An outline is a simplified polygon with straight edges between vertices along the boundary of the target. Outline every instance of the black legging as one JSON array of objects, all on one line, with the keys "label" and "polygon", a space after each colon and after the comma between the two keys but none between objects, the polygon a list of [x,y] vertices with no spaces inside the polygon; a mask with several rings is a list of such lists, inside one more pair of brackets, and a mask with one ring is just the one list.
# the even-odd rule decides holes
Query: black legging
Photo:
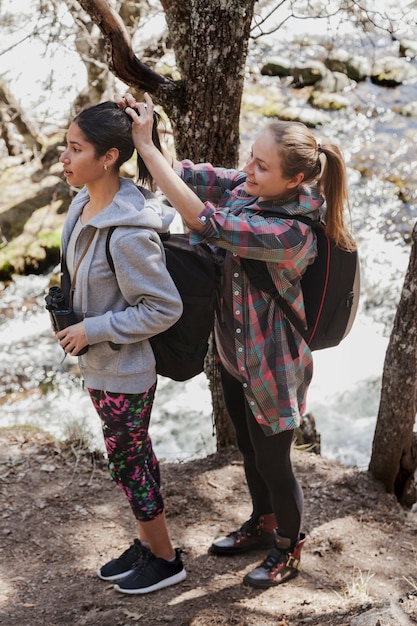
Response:
[{"label": "black legging", "polygon": [[265,435],[250,409],[244,395],[242,383],[229,374],[225,369],[221,366],[221,378],[225,403],[236,432],[236,438],[239,449],[243,456],[245,474],[250,494],[252,499],[253,511],[255,515],[274,513],[277,520],[279,535],[295,540],[299,537],[303,508],[303,494],[300,486],[293,472],[290,456],[293,434],[292,430],[269,436]]}]

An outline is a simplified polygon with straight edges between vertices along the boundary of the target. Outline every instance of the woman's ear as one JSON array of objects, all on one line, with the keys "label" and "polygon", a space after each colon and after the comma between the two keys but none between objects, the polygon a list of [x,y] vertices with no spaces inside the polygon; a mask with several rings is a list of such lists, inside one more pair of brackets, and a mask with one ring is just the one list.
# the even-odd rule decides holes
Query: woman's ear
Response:
[{"label": "woman's ear", "polygon": [[304,179],[304,173],[300,173],[290,179],[287,183],[287,187],[288,189],[292,189],[299,186],[302,182]]},{"label": "woman's ear", "polygon": [[107,166],[107,168],[111,168],[117,161],[119,157],[119,150],[116,148],[112,148],[108,150],[104,156],[104,160],[103,162],[104,166]]}]

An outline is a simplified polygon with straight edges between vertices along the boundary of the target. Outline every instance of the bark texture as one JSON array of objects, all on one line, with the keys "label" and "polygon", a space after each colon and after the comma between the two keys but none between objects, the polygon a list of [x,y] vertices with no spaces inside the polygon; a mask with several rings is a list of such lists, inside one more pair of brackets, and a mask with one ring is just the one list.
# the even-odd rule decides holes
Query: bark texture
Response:
[{"label": "bark texture", "polygon": [[389,493],[394,493],[403,505],[410,506],[417,500],[415,475],[417,467],[417,435],[413,430],[416,418],[417,402],[417,327],[416,323],[417,309],[417,223],[412,232],[412,247],[409,262],[384,364],[380,402],[369,468],[374,477],[381,481]]},{"label": "bark texture", "polygon": [[173,123],[175,144],[179,158],[190,157],[196,161],[207,161],[232,168],[238,164],[239,133],[239,121],[248,41],[253,14],[254,0],[235,0],[231,2],[223,0],[198,0],[188,3],[177,0],[162,0],[166,15],[170,38],[175,52],[177,67],[181,77],[177,97],[163,103]]}]

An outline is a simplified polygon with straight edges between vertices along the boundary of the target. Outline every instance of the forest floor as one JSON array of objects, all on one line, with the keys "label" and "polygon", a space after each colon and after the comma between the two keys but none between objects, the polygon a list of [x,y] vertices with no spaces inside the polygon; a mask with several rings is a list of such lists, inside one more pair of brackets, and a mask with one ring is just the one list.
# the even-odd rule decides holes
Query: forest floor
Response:
[{"label": "forest floor", "polygon": [[104,458],[59,444],[42,432],[22,428],[0,430],[0,490],[2,506],[0,536],[0,624],[7,626],[156,626],[161,623],[182,626],[404,626],[417,623],[417,511],[404,510],[368,473],[347,467],[308,452],[294,449],[294,467],[305,492],[305,513],[304,530],[309,535],[302,554],[302,567],[299,577],[283,585],[262,591],[244,587],[242,579],[264,556],[260,552],[231,558],[207,555],[207,549],[215,537],[240,526],[250,513],[242,465],[236,452],[222,453],[184,463],[161,463],[163,487],[170,531],[175,544],[182,549],[187,575],[185,582],[145,596],[124,596],[96,576],[97,568],[129,546],[135,535],[135,523],[123,494],[110,479]]}]

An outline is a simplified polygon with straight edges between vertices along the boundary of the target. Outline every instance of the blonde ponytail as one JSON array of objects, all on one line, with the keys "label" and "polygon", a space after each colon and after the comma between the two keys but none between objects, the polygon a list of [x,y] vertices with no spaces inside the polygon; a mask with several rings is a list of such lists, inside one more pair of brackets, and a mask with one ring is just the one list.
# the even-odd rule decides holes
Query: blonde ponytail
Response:
[{"label": "blonde ponytail", "polygon": [[348,250],[355,250],[356,246],[355,242],[350,232],[345,223],[344,217],[346,209],[350,214],[348,195],[347,176],[345,163],[340,149],[335,144],[324,144],[320,146],[320,152],[325,155],[325,161],[321,176],[318,182],[319,189],[326,201],[326,209],[325,216],[326,232],[335,242],[338,247]]}]

